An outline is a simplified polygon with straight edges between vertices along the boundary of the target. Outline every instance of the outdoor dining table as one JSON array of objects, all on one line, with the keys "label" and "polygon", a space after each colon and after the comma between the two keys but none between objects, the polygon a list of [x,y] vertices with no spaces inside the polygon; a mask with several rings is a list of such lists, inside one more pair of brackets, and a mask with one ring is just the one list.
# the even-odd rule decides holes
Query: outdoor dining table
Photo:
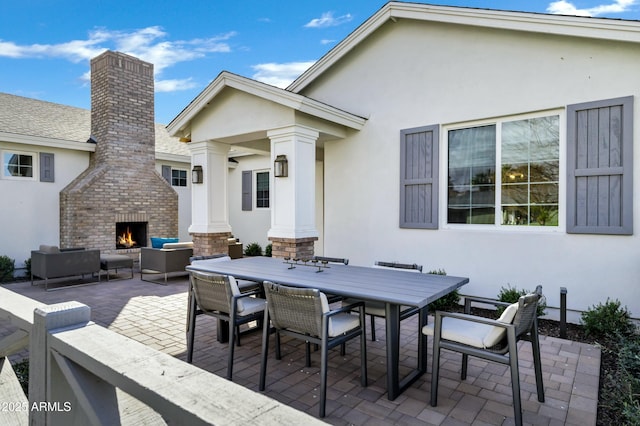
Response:
[{"label": "outdoor dining table", "polygon": [[[202,260],[187,267],[187,271],[202,271],[234,276],[234,278],[259,282],[268,281],[291,286],[317,289],[328,294],[364,300],[381,302],[385,303],[387,380],[388,400],[394,400],[408,387],[426,372],[427,360],[427,337],[419,331],[427,324],[427,305],[468,283],[468,278],[442,275],[411,273],[406,271],[348,265],[314,263],[266,257],[247,257],[223,262]],[[399,370],[400,334],[400,312],[402,306],[410,306],[419,308],[418,349],[417,367],[401,379]]]}]

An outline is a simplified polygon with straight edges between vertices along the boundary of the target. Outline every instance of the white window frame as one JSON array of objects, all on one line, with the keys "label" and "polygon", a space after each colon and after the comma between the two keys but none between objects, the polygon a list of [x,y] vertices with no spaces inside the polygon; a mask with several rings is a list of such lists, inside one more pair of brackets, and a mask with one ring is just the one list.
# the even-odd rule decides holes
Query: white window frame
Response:
[{"label": "white window frame", "polygon": [[[272,203],[272,199],[271,198],[273,185],[272,178],[272,173],[270,169],[258,169],[253,171],[253,182],[254,186],[252,190],[253,192],[252,197],[253,195],[253,207],[258,210],[269,210]],[[269,207],[258,207],[258,173],[268,173],[269,193]]]},{"label": "white window frame", "polygon": [[[566,226],[566,111],[563,107],[527,113],[495,117],[486,119],[452,123],[442,125],[440,135],[440,181],[439,196],[441,201],[439,207],[439,218],[441,225],[441,229],[485,231],[489,230],[493,232],[560,233],[565,233]],[[496,164],[496,211],[494,224],[464,224],[448,223],[448,156],[449,152],[448,139],[449,131],[494,124],[496,125],[496,141],[501,141],[501,128],[498,124],[505,122],[544,117],[553,115],[558,115],[559,137],[558,226],[501,225],[502,197],[502,179],[500,171],[500,164]],[[501,159],[501,144],[496,143],[496,159]]]},{"label": "white window frame", "polygon": [[[24,151],[7,149],[0,150],[0,159],[2,171],[0,173],[0,179],[8,180],[25,181],[38,181],[40,177],[39,174],[39,154],[35,152]],[[6,154],[24,155],[28,155],[32,157],[32,176],[30,177],[17,176],[5,175],[4,163],[4,159]]]}]

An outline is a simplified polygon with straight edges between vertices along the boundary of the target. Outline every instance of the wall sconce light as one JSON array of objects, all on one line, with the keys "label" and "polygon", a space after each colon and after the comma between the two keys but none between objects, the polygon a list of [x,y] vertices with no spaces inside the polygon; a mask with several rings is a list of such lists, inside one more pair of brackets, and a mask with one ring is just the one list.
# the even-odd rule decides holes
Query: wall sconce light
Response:
[{"label": "wall sconce light", "polygon": [[288,175],[288,161],[286,157],[286,155],[278,155],[274,161],[274,176],[277,177],[287,177]]},{"label": "wall sconce light", "polygon": [[192,172],[192,183],[195,184],[202,184],[203,182],[203,170],[202,166],[197,165],[193,167]]}]

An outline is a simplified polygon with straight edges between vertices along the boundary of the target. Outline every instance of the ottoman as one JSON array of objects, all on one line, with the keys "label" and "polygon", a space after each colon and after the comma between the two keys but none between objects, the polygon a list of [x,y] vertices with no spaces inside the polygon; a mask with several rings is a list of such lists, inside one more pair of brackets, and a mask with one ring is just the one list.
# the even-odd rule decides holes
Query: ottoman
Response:
[{"label": "ottoman", "polygon": [[133,260],[131,257],[124,255],[100,255],[100,266],[101,270],[105,270],[107,273],[107,281],[109,281],[109,270],[115,270],[116,274],[118,273],[118,269],[127,268],[131,269],[131,278],[133,278]]}]

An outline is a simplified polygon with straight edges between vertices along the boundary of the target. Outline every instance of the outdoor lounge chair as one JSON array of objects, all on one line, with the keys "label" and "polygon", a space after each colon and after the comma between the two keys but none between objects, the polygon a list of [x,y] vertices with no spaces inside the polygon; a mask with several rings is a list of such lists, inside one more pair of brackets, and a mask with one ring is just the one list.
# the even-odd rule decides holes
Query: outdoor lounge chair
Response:
[{"label": "outdoor lounge chair", "polygon": [[[319,344],[321,349],[320,386],[320,400],[319,417],[325,417],[326,406],[328,350],[340,344],[344,350],[344,343],[353,338],[360,336],[361,350],[361,384],[364,388],[367,384],[366,342],[364,307],[362,302],[334,310],[330,310],[326,295],[316,289],[308,289],[288,287],[269,282],[264,282],[264,289],[267,300],[267,308],[264,315],[262,353],[259,390],[263,391],[265,387],[269,337],[272,330],[276,332],[276,359],[281,359],[280,342],[280,335],[282,334],[306,341],[306,366],[310,367],[310,343]],[[359,314],[352,314],[351,310],[358,310]]]},{"label": "outdoor lounge chair", "polygon": [[229,351],[227,373],[227,379],[232,380],[234,350],[236,341],[239,345],[239,326],[254,321],[258,321],[262,319],[265,306],[265,300],[261,298],[251,297],[257,295],[258,291],[241,293],[234,277],[202,272],[190,271],[190,279],[187,342],[187,362],[192,363],[196,318],[197,314],[206,314],[228,322],[229,332]]},{"label": "outdoor lounge chair", "polygon": [[[385,304],[376,302],[367,301],[365,304],[365,313],[370,316],[371,337],[372,341],[376,341],[375,326],[375,317],[384,318],[386,315]],[[421,273],[423,268],[422,265],[380,261],[376,261],[373,268],[379,268],[402,269],[410,272]],[[418,307],[402,306],[400,312],[400,319],[401,321],[419,312]],[[343,303],[348,304],[353,303],[355,299],[346,299]]]},{"label": "outdoor lounge chair", "polygon": [[[176,272],[185,273],[185,268],[190,264],[190,258],[193,254],[193,243],[189,242],[185,243],[167,243],[163,244],[162,248],[142,247],[140,255],[140,276],[141,280],[160,284],[167,285],[168,274]],[[160,281],[153,279],[145,279],[144,274],[151,274],[155,275],[160,274],[164,274],[164,281]]]},{"label": "outdoor lounge chair", "polygon": [[[516,425],[522,425],[522,414],[518,365],[517,342],[522,339],[531,341],[537,389],[538,401],[544,403],[544,395],[537,322],[537,305],[542,296],[542,287],[538,286],[534,292],[520,297],[517,303],[511,304],[483,298],[465,298],[465,314],[436,311],[434,324],[423,327],[424,334],[433,336],[433,365],[431,387],[431,405],[436,407],[439,375],[439,362],[441,348],[462,353],[461,381],[466,379],[468,358],[469,355],[510,366],[515,420]],[[506,307],[500,318],[496,320],[470,315],[471,302],[487,303]]]}]

